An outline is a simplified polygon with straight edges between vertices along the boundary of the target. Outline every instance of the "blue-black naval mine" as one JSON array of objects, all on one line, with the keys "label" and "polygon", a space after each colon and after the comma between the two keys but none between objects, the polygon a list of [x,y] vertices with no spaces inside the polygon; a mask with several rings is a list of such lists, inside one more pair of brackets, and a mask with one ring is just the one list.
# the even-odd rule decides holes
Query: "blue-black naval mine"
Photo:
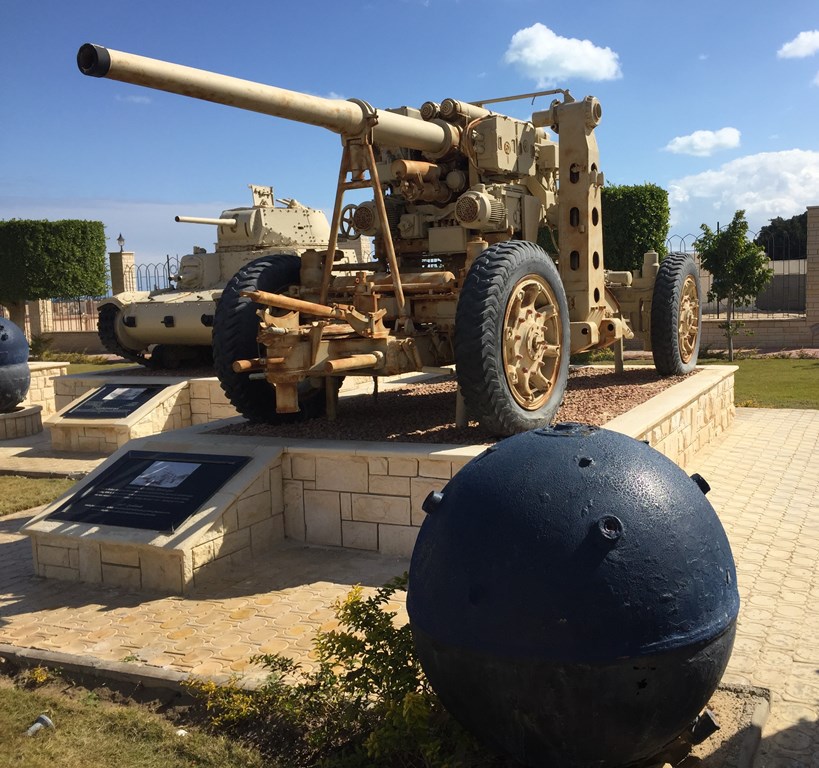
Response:
[{"label": "blue-black naval mine", "polygon": [[28,362],[29,346],[24,334],[17,325],[5,318],[0,317],[0,413],[11,411],[26,397],[30,384],[30,373]]},{"label": "blue-black naval mine", "polygon": [[563,424],[507,438],[471,461],[439,492],[431,493],[423,506],[428,513],[420,531],[411,561],[407,607],[418,654],[429,681],[449,711],[482,740],[527,765],[577,768],[637,765],[658,754],[690,728],[718,685],[731,654],[739,606],[735,567],[727,536],[705,494],[709,486],[700,476],[689,477],[670,460],[642,442],[608,430],[576,424]]}]

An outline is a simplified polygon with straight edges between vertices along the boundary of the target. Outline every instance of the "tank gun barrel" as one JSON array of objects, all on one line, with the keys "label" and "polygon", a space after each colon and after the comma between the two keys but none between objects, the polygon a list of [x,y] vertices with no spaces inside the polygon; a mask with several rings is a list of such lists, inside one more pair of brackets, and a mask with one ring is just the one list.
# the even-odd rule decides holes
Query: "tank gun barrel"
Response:
[{"label": "tank gun barrel", "polygon": [[187,223],[213,225],[220,225],[235,226],[238,221],[234,218],[211,218],[203,217],[181,216],[175,216],[175,221],[181,223]]},{"label": "tank gun barrel", "polygon": [[323,98],[195,68],[171,63],[86,43],[77,52],[77,65],[84,75],[111,79],[326,128],[342,135],[360,135],[371,127],[371,115],[378,119],[372,126],[374,141],[390,146],[403,146],[427,152],[443,153],[458,139],[447,126],[410,117],[383,110],[375,110],[363,102]]}]

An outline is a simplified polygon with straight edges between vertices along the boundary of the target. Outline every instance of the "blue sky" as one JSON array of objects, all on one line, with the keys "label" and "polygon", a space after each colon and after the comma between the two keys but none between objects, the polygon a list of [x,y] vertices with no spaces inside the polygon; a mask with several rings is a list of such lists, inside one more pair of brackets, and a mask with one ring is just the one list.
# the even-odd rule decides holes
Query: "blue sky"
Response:
[{"label": "blue sky", "polygon": [[[104,220],[111,250],[120,231],[141,262],[189,252],[194,244],[210,247],[215,234],[211,228],[173,223],[174,214],[216,217],[223,209],[250,203],[249,183],[273,185],[277,194],[331,211],[340,153],[339,139],[329,131],[120,83],[81,76],[74,62],[79,45],[89,42],[327,97],[361,98],[378,107],[415,106],[452,97],[470,101],[554,87],[568,87],[577,98],[591,93],[602,102],[603,119],[597,130],[602,169],[610,183],[654,182],[670,191],[673,233],[697,233],[700,223],[728,222],[737,208],[744,208],[754,230],[776,215],[790,216],[819,203],[819,3],[815,0],[712,0],[708,1],[606,0],[555,4],[537,0],[380,0],[336,2],[231,2],[0,0],[0,218],[86,218]],[[548,106],[548,98],[502,105],[507,113],[522,118]]]}]

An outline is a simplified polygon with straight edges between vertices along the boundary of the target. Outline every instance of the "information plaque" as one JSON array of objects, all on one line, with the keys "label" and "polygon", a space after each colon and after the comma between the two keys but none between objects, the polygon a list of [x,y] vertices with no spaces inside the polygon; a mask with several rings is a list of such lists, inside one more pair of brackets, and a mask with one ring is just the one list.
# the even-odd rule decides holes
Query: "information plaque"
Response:
[{"label": "information plaque", "polygon": [[122,456],[49,515],[48,519],[119,526],[163,532],[172,532],[201,506],[235,474],[250,461],[250,457],[131,450]]},{"label": "information plaque", "polygon": [[135,411],[162,390],[166,386],[159,384],[105,384],[79,403],[62,414],[63,418],[117,419],[126,417]]}]

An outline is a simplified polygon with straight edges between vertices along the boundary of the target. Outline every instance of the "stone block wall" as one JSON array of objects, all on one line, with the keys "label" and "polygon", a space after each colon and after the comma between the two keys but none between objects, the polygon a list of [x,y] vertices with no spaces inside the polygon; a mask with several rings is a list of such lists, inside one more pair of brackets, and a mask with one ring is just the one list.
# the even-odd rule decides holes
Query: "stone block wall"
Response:
[{"label": "stone block wall", "polygon": [[[817,322],[810,323],[806,317],[770,319],[760,317],[743,319],[745,324],[742,330],[734,336],[734,349],[775,349],[788,347],[805,348],[819,347],[819,327],[813,327]],[[724,330],[718,326],[724,322],[724,318],[720,320],[704,320],[702,324],[701,345],[702,349],[709,347],[713,349],[727,349],[727,341]]]},{"label": "stone block wall", "polygon": [[10,413],[0,413],[0,440],[5,440],[25,437],[42,432],[42,409],[38,404],[19,407]]},{"label": "stone block wall", "polygon": [[356,450],[354,454],[340,449],[314,448],[289,446],[283,458],[284,527],[287,538],[312,544],[368,550],[407,558],[411,553],[418,530],[425,516],[421,505],[431,491],[441,490],[453,474],[484,448],[477,446],[431,452],[427,447],[397,446],[380,446]]},{"label": "stone block wall", "polygon": [[22,404],[27,405],[41,405],[44,417],[52,414],[59,410],[56,404],[55,380],[59,377],[64,377],[67,371],[68,364],[64,362],[30,362],[29,367],[31,375],[31,382],[28,394]]},{"label": "stone block wall", "polygon": [[229,402],[216,377],[208,378],[194,379],[190,380],[190,401],[191,423],[195,425],[202,424],[221,419],[234,417],[240,415]]},{"label": "stone block wall", "polygon": [[[429,446],[353,443],[348,450],[340,444],[310,445],[304,442],[285,445],[282,467],[285,534],[287,538],[311,544],[369,550],[392,556],[410,557],[424,514],[421,504],[430,492],[440,490],[463,465],[483,451],[482,445],[445,450],[430,450]],[[646,441],[684,468],[699,450],[730,426],[734,418],[733,385],[734,366],[711,366],[605,426]]]},{"label": "stone block wall", "polygon": [[254,559],[268,557],[273,544],[284,539],[284,511],[282,489],[282,472],[281,461],[277,460],[272,467],[262,473],[246,491],[234,502],[228,506],[218,522],[195,538],[189,556],[185,562],[185,580],[187,585],[200,586],[245,572]]},{"label": "stone block wall", "polygon": [[697,452],[730,427],[735,417],[734,394],[734,374],[737,368],[730,365],[704,366],[695,376],[677,384],[629,412],[608,422],[604,427],[645,441],[684,469],[691,463]]}]

